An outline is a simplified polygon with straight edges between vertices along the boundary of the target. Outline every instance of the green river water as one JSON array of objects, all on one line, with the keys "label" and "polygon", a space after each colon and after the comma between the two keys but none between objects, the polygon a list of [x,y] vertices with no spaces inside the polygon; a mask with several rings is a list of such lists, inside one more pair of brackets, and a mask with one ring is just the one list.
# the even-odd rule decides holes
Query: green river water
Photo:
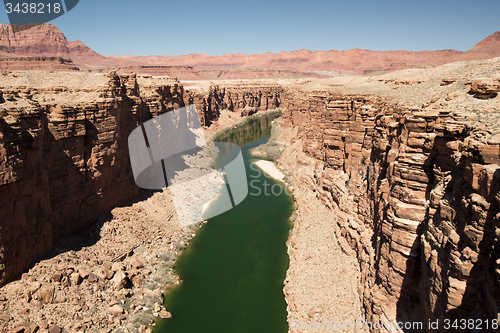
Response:
[{"label": "green river water", "polygon": [[[291,196],[285,192],[285,184],[271,178],[252,163],[260,159],[250,154],[249,149],[266,142],[270,134],[272,117],[264,117],[259,119],[251,120],[245,125],[219,137],[216,141],[231,141],[242,147],[249,186],[249,194],[242,203],[225,213],[208,220],[208,223],[199,229],[187,248],[181,253],[175,269],[183,281],[180,285],[169,288],[165,296],[165,306],[172,314],[172,318],[158,321],[154,332],[183,333],[200,333],[204,332],[225,333],[285,333],[288,329],[286,306],[283,293],[284,281],[289,262],[285,244],[292,226],[289,219],[294,209]],[[212,205],[218,205],[216,200]]]}]

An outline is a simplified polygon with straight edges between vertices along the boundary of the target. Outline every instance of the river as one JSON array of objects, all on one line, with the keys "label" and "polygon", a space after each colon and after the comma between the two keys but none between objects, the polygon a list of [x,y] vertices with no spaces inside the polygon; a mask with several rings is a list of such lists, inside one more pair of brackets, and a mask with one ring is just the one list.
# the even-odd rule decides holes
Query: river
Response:
[{"label": "river", "polygon": [[[208,223],[199,229],[187,248],[180,255],[175,269],[183,282],[179,285],[169,288],[165,296],[165,306],[172,314],[172,318],[158,321],[154,332],[183,333],[196,333],[201,332],[226,333],[286,333],[288,329],[286,306],[283,291],[284,281],[289,262],[286,243],[292,225],[289,219],[294,209],[292,197],[284,184],[271,178],[253,164],[261,158],[251,154],[251,149],[267,142],[270,135],[272,117],[263,117],[248,122],[243,126],[221,136],[216,140],[234,142],[242,148],[249,186],[249,193],[245,200],[233,209],[208,220]],[[217,205],[216,199],[211,205]]]}]

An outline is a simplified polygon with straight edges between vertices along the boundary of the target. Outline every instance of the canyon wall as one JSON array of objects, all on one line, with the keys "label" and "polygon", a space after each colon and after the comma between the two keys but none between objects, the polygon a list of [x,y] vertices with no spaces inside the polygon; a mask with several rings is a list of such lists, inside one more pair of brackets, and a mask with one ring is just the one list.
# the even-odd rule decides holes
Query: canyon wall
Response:
[{"label": "canyon wall", "polygon": [[[204,77],[200,75],[200,73],[190,66],[147,66],[143,65],[141,66],[132,66],[116,68],[116,72],[120,74],[130,74],[128,73],[142,74],[158,76],[167,76],[173,78],[185,80],[190,80],[203,79]],[[106,68],[101,70],[105,72],[110,70]]]},{"label": "canyon wall", "polygon": [[358,95],[340,95],[326,92],[308,93],[290,91],[284,98],[284,126],[297,126],[306,154],[318,162],[307,186],[331,209],[336,212],[336,232],[346,252],[357,256],[361,272],[359,292],[363,302],[366,319],[373,322],[413,323],[439,319],[443,329],[443,319],[497,319],[500,296],[500,221],[500,174],[499,145],[482,139],[468,120],[452,111],[442,110],[427,111],[411,110],[384,99]]},{"label": "canyon wall", "polygon": [[115,206],[138,195],[140,190],[134,182],[129,160],[128,137],[131,131],[144,122],[162,113],[190,104],[196,104],[201,123],[208,126],[217,119],[221,110],[226,109],[246,115],[259,110],[273,109],[279,106],[282,89],[278,85],[262,86],[230,86],[226,88],[210,87],[209,92],[187,91],[176,80],[149,76],[119,75],[114,72],[107,74],[27,72],[28,73],[3,72],[3,82],[14,82],[9,86],[0,87],[0,285],[4,284],[20,274],[50,250],[57,239],[78,232]]},{"label": "canyon wall", "polygon": [[121,202],[135,197],[141,191],[135,184],[130,167],[127,141],[129,133],[145,120],[168,110],[184,105],[177,83],[171,80],[158,87],[143,87],[140,94],[135,75],[122,77],[112,73],[108,78],[101,76],[101,85],[88,90],[76,86],[75,90],[64,86],[43,88],[24,87],[20,86],[1,89],[0,108],[0,230],[0,285],[5,283],[24,271],[32,263],[50,250],[55,240],[76,232],[87,226],[102,214]]},{"label": "canyon wall", "polygon": [[251,115],[260,110],[267,110],[279,108],[281,104],[281,96],[284,91],[283,87],[277,84],[262,84],[258,85],[230,85],[222,87],[216,86],[211,86],[207,92],[202,93],[194,91],[186,91],[188,95],[186,99],[187,103],[196,105],[202,125],[209,126],[217,119],[221,111],[226,109],[235,112],[239,112],[243,116]]},{"label": "canyon wall", "polygon": [[[325,76],[310,72],[289,71],[285,70],[253,69],[231,69],[209,70],[198,70],[190,66],[140,65],[135,66],[129,66],[112,68],[121,74],[127,74],[132,73],[159,76],[167,76],[181,80],[205,80],[250,79],[275,78],[283,78],[287,77],[291,78],[306,77],[325,78]],[[17,62],[12,62],[5,69],[15,70],[16,66],[20,66]],[[95,72],[106,72],[110,70],[109,68],[96,69]]]},{"label": "canyon wall", "polygon": [[315,159],[317,164],[308,186],[336,214],[335,227],[344,251],[356,255],[362,273],[359,290],[367,320],[413,322],[449,318],[497,319],[499,299],[500,255],[500,195],[499,144],[486,140],[466,117],[449,110],[411,110],[390,100],[362,95],[341,95],[323,91],[307,93],[275,84],[234,84],[188,89],[172,79],[147,76],[109,74],[71,73],[2,73],[3,82],[14,82],[0,88],[0,269],[0,285],[12,280],[50,250],[56,239],[79,231],[111,208],[138,195],[140,189],[135,185],[130,166],[127,141],[129,133],[139,125],[157,115],[188,104],[195,104],[202,124],[209,127],[224,109],[248,115],[260,110],[283,108],[284,126],[296,126],[306,154]]}]

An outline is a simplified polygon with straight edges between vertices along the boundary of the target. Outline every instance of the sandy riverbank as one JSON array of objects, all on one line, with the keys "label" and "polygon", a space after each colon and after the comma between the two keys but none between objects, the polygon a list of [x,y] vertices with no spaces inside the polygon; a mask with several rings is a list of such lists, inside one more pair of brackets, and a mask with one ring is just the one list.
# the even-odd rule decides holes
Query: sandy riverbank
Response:
[{"label": "sandy riverbank", "polygon": [[264,160],[260,160],[254,163],[256,165],[266,173],[273,178],[282,182],[285,177],[285,176],[277,167],[273,162]]},{"label": "sandy riverbank", "polygon": [[[289,260],[289,265],[283,290],[287,304],[289,332],[325,332],[324,325],[320,328],[314,328],[314,323],[328,323],[330,330],[335,330],[335,325],[364,318],[358,290],[360,273],[356,258],[344,253],[339,243],[343,240],[338,238],[335,232],[335,213],[327,208],[317,199],[311,186],[315,168],[319,167],[314,160],[305,155],[302,150],[302,142],[297,139],[296,129],[283,129],[278,121],[268,144],[258,148],[262,152],[271,151],[271,153],[282,152],[277,164],[286,175],[286,180],[293,185],[293,193],[296,209],[293,227],[287,242]],[[356,329],[348,327],[345,332],[364,332],[364,328]],[[271,161],[267,165],[279,170]]]}]

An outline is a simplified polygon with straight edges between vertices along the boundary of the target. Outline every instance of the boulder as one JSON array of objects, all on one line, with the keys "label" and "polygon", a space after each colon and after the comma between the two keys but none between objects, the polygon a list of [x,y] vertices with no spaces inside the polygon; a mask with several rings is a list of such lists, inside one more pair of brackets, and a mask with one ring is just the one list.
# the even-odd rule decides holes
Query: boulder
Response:
[{"label": "boulder", "polygon": [[88,282],[92,283],[96,283],[98,281],[98,277],[93,273],[89,273],[88,277],[87,278]]},{"label": "boulder", "polygon": [[500,90],[500,79],[494,78],[479,78],[471,81],[471,87],[469,93],[475,95],[474,97],[483,99],[494,98]]},{"label": "boulder", "polygon": [[51,325],[48,330],[49,332],[50,333],[61,333],[61,328],[57,325]]},{"label": "boulder", "polygon": [[127,276],[125,272],[121,270],[120,270],[116,272],[112,280],[113,286],[115,290],[119,290],[124,288],[127,285],[128,281],[128,280]]},{"label": "boulder", "polygon": [[116,272],[120,270],[124,270],[124,266],[123,264],[119,262],[116,262],[112,264],[111,269],[114,272]]},{"label": "boulder", "polygon": [[54,302],[54,286],[51,284],[47,283],[43,283],[38,292],[39,294],[39,300],[40,300],[47,304],[50,304]]},{"label": "boulder", "polygon": [[61,282],[63,276],[62,273],[58,272],[57,272],[53,274],[51,280],[53,282]]},{"label": "boulder", "polygon": [[39,327],[39,326],[34,323],[33,323],[28,322],[24,323],[24,333],[34,333],[38,331]]},{"label": "boulder", "polygon": [[141,257],[137,256],[133,256],[130,260],[130,262],[129,262],[132,267],[136,269],[139,269],[144,267],[144,259]]},{"label": "boulder", "polygon": [[102,269],[102,276],[100,276],[104,279],[108,279],[108,280],[112,278],[114,274],[114,271],[113,271],[110,263],[107,262],[103,264]]},{"label": "boulder", "polygon": [[124,313],[124,309],[120,306],[117,304],[112,306],[108,309],[108,310],[110,314],[116,317]]},{"label": "boulder", "polygon": [[72,285],[78,285],[82,282],[82,278],[81,278],[80,274],[75,272],[70,275],[70,280]]}]

